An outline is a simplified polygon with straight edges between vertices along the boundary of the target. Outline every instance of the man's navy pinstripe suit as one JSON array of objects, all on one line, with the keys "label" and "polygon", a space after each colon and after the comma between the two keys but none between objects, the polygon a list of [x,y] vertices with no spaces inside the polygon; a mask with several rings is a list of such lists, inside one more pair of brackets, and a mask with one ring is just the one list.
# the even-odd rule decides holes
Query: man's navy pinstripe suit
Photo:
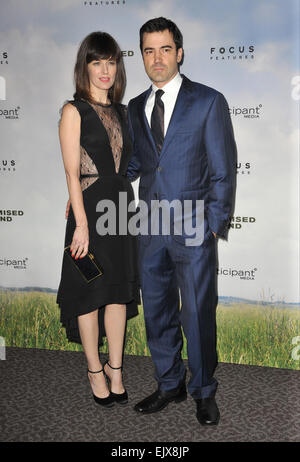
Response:
[{"label": "man's navy pinstripe suit", "polygon": [[[132,181],[140,176],[139,197],[149,205],[151,200],[204,200],[205,211],[204,230],[204,241],[198,246],[185,246],[185,235],[139,236],[139,266],[147,339],[156,371],[155,377],[161,390],[168,391],[179,387],[185,378],[185,368],[181,358],[182,340],[181,325],[187,339],[188,365],[191,372],[188,391],[196,399],[214,396],[218,382],[213,376],[217,364],[216,341],[216,308],[217,302],[216,279],[216,240],[211,231],[220,236],[226,236],[234,199],[236,161],[236,149],[228,105],[223,95],[214,89],[191,81],[184,76],[160,155],[157,151],[145,113],[145,105],[152,88],[130,101],[128,108],[129,125],[134,147],[134,151],[128,169],[128,177]],[[179,293],[181,297],[181,311]]]}]

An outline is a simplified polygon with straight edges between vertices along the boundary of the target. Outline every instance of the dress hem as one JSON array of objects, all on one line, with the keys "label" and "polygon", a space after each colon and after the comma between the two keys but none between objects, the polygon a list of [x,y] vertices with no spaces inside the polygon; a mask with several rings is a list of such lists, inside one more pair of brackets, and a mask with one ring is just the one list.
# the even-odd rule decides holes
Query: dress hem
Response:
[{"label": "dress hem", "polygon": [[122,299],[128,301],[122,301],[118,298],[113,300],[110,298],[104,301],[98,302],[92,302],[83,310],[79,310],[70,314],[70,316],[63,314],[61,309],[63,303],[63,299],[57,299],[56,303],[59,307],[61,311],[60,320],[61,325],[66,329],[66,336],[69,342],[77,343],[82,345],[78,324],[78,316],[90,313],[98,309],[98,314],[99,336],[98,347],[103,346],[103,337],[106,336],[104,324],[104,320],[105,306],[111,304],[122,304],[126,305],[126,320],[130,319],[138,315],[138,305],[141,303],[140,296],[131,296],[133,297]]}]

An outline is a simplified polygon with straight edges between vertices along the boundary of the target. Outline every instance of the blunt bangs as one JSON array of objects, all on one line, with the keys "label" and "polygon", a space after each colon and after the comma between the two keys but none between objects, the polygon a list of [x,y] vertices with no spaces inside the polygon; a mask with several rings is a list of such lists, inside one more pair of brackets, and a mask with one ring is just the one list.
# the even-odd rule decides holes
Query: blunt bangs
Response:
[{"label": "blunt bangs", "polygon": [[115,41],[110,35],[103,32],[95,32],[91,38],[87,51],[86,58],[86,63],[88,64],[95,60],[106,59],[113,59],[119,62],[121,53],[119,47]]}]

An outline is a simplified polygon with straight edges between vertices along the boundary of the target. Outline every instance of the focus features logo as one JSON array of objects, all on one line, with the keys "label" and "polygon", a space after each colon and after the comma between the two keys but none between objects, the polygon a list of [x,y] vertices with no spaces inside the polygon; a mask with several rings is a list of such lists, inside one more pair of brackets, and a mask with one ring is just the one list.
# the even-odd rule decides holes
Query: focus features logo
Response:
[{"label": "focus features logo", "polygon": [[19,119],[19,114],[20,106],[16,107],[18,108],[8,109],[0,109],[0,117],[4,118],[5,119]]},{"label": "focus features logo", "polygon": [[27,269],[28,259],[28,257],[21,259],[20,258],[16,259],[12,259],[4,257],[2,258],[0,258],[0,267],[10,268],[17,269]]},{"label": "focus features logo", "polygon": [[246,223],[252,224],[256,222],[256,219],[253,217],[242,217],[238,216],[236,217],[231,217],[231,223],[229,224],[229,228],[233,228],[238,229],[242,228],[242,225]]},{"label": "focus features logo", "polygon": [[1,66],[3,64],[8,64],[8,53],[6,52],[0,52],[0,62]]},{"label": "focus features logo", "polygon": [[17,216],[22,216],[24,215],[24,211],[20,210],[0,210],[0,222],[10,222]]},{"label": "focus features logo", "polygon": [[11,160],[4,159],[0,160],[0,172],[11,172],[16,170],[16,162],[15,160]]},{"label": "focus features logo", "polygon": [[255,107],[233,107],[229,109],[231,116],[238,117],[242,117],[248,119],[256,119],[260,118],[261,114],[262,103],[257,106]]},{"label": "focus features logo", "polygon": [[220,276],[224,276],[234,278],[238,278],[242,280],[255,280],[255,276],[257,271],[257,268],[250,269],[244,270],[246,269],[226,268],[218,268],[216,273]]},{"label": "focus features logo", "polygon": [[232,46],[228,47],[224,46],[218,47],[210,47],[210,61],[222,61],[245,60],[250,60],[254,59],[254,45],[246,46]]},{"label": "focus features logo", "polygon": [[116,6],[125,5],[127,1],[123,0],[101,0],[99,1],[84,1],[83,4],[85,6],[111,6]]},{"label": "focus features logo", "polygon": [[236,165],[236,173],[240,175],[249,175],[251,172],[251,164],[248,162],[243,162],[245,163],[239,162]]}]

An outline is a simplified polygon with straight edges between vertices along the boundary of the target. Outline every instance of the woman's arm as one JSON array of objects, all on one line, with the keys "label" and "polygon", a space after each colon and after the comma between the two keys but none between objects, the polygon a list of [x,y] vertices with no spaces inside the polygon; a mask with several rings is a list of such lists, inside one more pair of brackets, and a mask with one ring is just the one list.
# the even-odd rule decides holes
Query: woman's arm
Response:
[{"label": "woman's arm", "polygon": [[88,224],[83,202],[82,192],[79,179],[80,173],[80,129],[81,121],[80,116],[77,110],[72,104],[68,103],[63,108],[59,129],[59,135],[62,154],[70,200],[72,207],[76,223],[76,227],[73,236],[71,247],[72,254],[76,258],[85,256],[87,254],[89,241]]}]

